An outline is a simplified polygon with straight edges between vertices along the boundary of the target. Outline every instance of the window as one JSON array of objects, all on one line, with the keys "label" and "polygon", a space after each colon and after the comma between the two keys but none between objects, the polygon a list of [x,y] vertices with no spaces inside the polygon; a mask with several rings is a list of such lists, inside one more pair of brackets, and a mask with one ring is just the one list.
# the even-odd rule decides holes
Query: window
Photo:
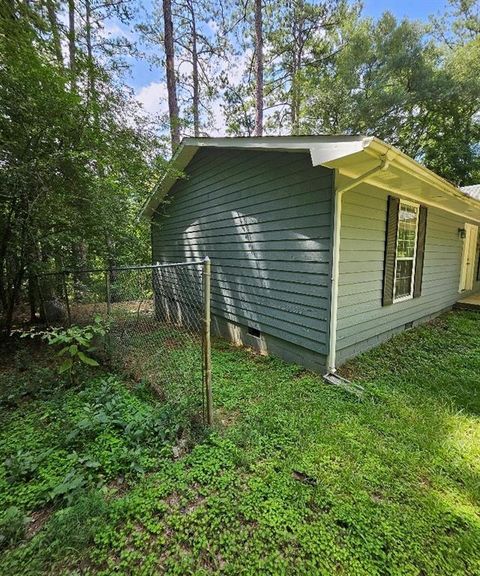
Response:
[{"label": "window", "polygon": [[397,240],[395,258],[394,295],[394,301],[404,300],[413,297],[415,269],[415,264],[417,249],[418,223],[419,221],[419,206],[411,203],[400,201],[398,217]]},{"label": "window", "polygon": [[401,200],[395,196],[389,196],[387,204],[383,286],[382,295],[382,306],[388,306],[412,298],[419,298],[422,293],[423,274],[427,229],[428,209],[424,206]]}]

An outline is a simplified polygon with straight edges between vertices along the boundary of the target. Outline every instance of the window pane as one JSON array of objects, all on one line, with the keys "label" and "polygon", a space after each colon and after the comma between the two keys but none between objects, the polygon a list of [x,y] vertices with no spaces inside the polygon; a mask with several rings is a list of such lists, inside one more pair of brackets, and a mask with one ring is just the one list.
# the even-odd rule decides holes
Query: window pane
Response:
[{"label": "window pane", "polygon": [[395,290],[395,298],[399,298],[411,295],[411,287],[413,267],[413,260],[398,260],[396,269]]},{"label": "window pane", "polygon": [[412,282],[417,235],[418,207],[400,202],[397,241],[395,283],[394,298],[396,299],[411,296],[412,292]]},{"label": "window pane", "polygon": [[397,258],[413,258],[415,252],[416,234],[417,226],[418,208],[416,207],[403,204],[400,205],[399,220],[397,250]]}]

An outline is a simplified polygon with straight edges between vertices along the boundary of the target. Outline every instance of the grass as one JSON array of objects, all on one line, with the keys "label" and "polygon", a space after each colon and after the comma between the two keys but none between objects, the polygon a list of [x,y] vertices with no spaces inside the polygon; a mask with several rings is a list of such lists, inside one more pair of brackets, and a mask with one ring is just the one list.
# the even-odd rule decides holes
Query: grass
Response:
[{"label": "grass", "polygon": [[[0,415],[0,522],[4,535],[0,574],[220,574],[471,575],[480,573],[480,316],[474,312],[449,313],[429,325],[404,333],[345,366],[344,373],[366,388],[363,400],[323,383],[321,378],[296,367],[218,342],[214,350],[214,391],[218,427],[183,457],[174,460],[171,447],[178,432],[162,433],[176,419],[167,406],[157,405],[144,387],[129,388],[113,376],[85,374],[81,391],[63,387],[38,360],[24,373],[9,365],[1,373],[28,391],[4,402]],[[59,489],[72,469],[84,482],[70,490]],[[140,440],[134,440],[133,428],[143,429]],[[80,424],[90,409],[89,424]]]}]

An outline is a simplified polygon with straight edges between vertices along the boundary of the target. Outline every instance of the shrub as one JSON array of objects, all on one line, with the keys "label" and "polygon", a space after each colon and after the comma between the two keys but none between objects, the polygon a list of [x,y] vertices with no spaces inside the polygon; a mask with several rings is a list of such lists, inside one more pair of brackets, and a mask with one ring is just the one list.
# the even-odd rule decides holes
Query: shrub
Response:
[{"label": "shrub", "polygon": [[61,349],[57,350],[57,356],[62,358],[62,362],[58,369],[59,374],[67,373],[72,383],[74,382],[80,364],[91,366],[98,366],[98,362],[90,355],[97,350],[92,341],[97,337],[105,337],[107,330],[107,325],[98,315],[93,324],[81,327],[74,325],[66,329],[62,328],[54,328],[44,331],[37,331],[34,329],[21,333],[22,338],[29,337],[33,338],[38,337],[45,341],[50,345]]},{"label": "shrub", "polygon": [[24,538],[26,527],[30,519],[18,508],[13,506],[8,508],[0,519],[0,549],[15,545]]}]

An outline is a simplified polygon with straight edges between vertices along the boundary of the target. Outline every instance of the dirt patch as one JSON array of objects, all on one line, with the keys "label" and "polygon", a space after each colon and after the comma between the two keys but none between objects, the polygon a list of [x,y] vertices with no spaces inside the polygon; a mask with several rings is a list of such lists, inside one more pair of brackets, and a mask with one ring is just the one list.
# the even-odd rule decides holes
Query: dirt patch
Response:
[{"label": "dirt patch", "polygon": [[123,477],[119,477],[107,483],[108,495],[108,499],[117,499],[123,497],[129,490],[129,485]]},{"label": "dirt patch", "polygon": [[214,416],[214,420],[215,424],[220,425],[220,427],[224,429],[229,428],[234,425],[237,421],[240,415],[239,411],[227,410],[223,407],[215,408]]},{"label": "dirt patch", "polygon": [[347,363],[343,365],[339,368],[337,372],[339,376],[350,381],[353,381],[360,378],[359,372],[354,363],[347,362]]},{"label": "dirt patch", "polygon": [[47,522],[53,513],[54,509],[50,507],[35,511],[30,514],[30,521],[27,527],[26,532],[26,539],[29,540],[35,536],[44,526]]},{"label": "dirt patch", "polygon": [[302,472],[297,470],[293,470],[292,473],[292,477],[296,480],[310,486],[315,486],[319,483],[317,479]]},{"label": "dirt patch", "polygon": [[373,502],[378,504],[384,501],[384,496],[381,492],[377,491],[376,491],[371,494],[371,499]]},{"label": "dirt patch", "polygon": [[202,495],[198,494],[194,497],[194,499],[189,501],[187,505],[181,508],[181,510],[180,510],[182,514],[189,514],[191,513],[201,506],[205,499],[206,498]]},{"label": "dirt patch", "polygon": [[179,340],[174,338],[167,338],[163,340],[163,343],[164,347],[171,349],[175,349],[179,348],[182,344],[183,343]]},{"label": "dirt patch", "polygon": [[170,508],[174,509],[179,507],[180,499],[180,495],[176,492],[174,492],[168,496],[165,500],[165,502]]}]

